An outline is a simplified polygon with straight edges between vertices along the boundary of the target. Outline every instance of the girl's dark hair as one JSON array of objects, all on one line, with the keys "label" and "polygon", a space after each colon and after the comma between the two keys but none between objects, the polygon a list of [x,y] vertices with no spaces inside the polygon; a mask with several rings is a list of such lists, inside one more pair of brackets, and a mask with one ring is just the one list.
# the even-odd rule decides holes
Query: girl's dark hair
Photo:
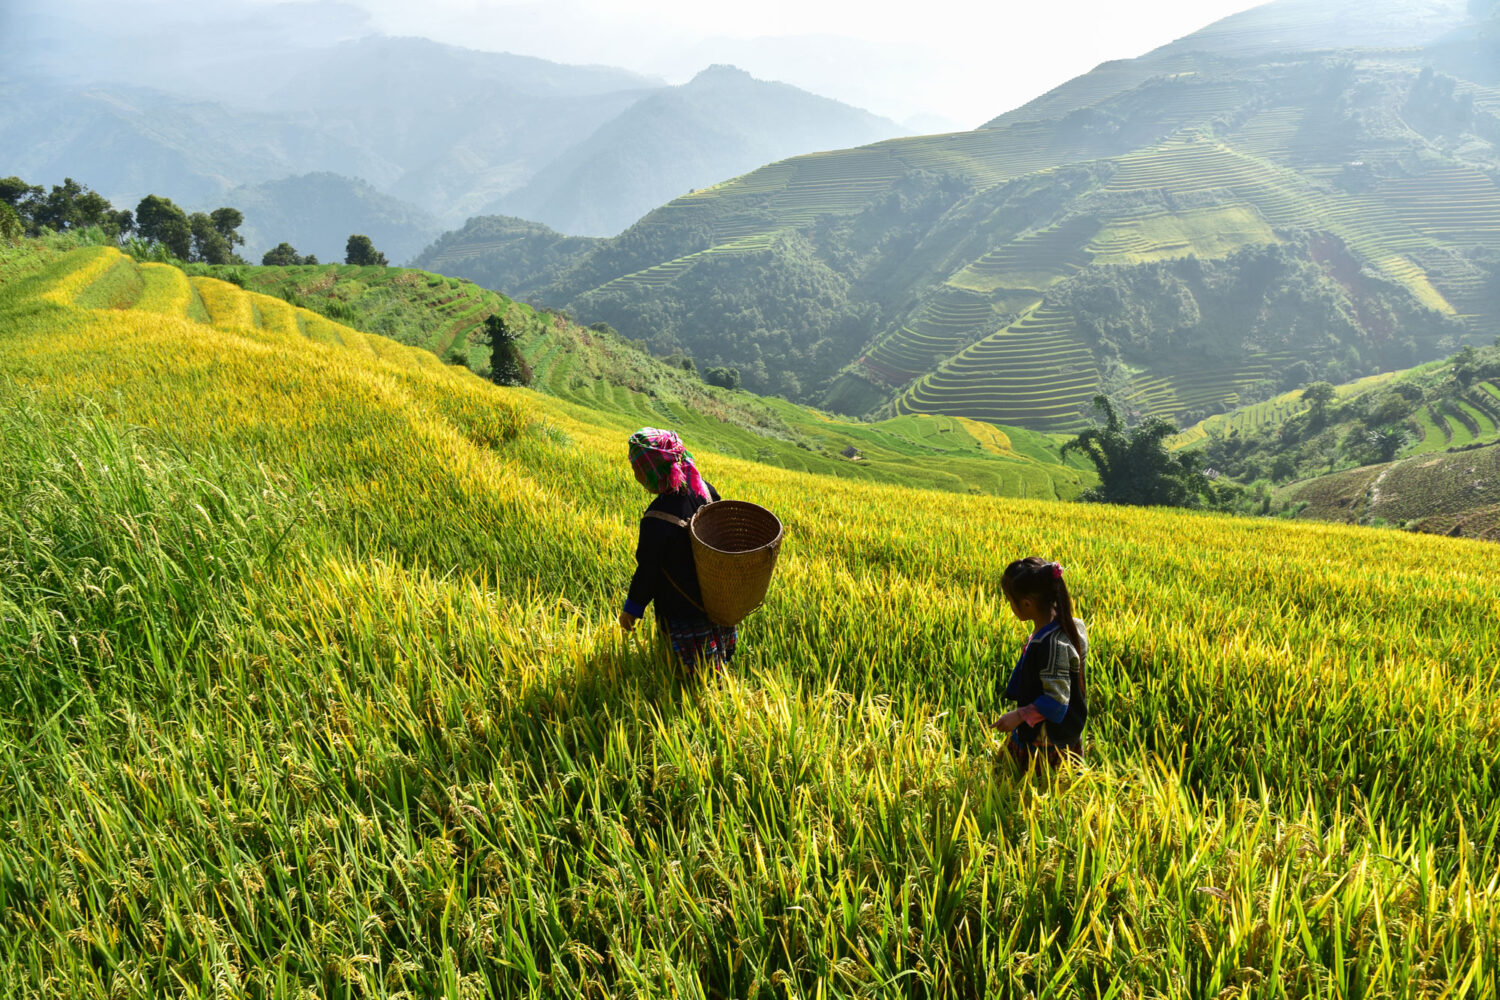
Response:
[{"label": "girl's dark hair", "polygon": [[1071,598],[1060,563],[1046,561],[1034,556],[1014,561],[1007,566],[1001,577],[1001,587],[1007,597],[1015,601],[1031,598],[1055,610],[1058,626],[1080,656],[1080,681],[1082,685],[1082,658],[1084,645],[1075,620]]}]

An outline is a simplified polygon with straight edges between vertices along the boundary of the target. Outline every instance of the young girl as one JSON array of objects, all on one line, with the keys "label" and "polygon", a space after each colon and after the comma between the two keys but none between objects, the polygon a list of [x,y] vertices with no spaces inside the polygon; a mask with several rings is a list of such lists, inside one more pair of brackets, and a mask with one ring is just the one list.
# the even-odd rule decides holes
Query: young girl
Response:
[{"label": "young girl", "polygon": [[721,499],[712,486],[703,480],[677,433],[644,427],[628,438],[628,457],[638,483],[655,496],[640,522],[636,556],[637,564],[618,624],[629,633],[645,612],[646,605],[655,600],[658,627],[665,633],[675,654],[690,671],[705,666],[723,668],[734,653],[738,630],[715,625],[703,611],[687,522],[702,505]]},{"label": "young girl", "polygon": [[1004,715],[993,725],[1012,736],[1006,745],[1012,758],[1024,771],[1034,759],[1056,766],[1065,756],[1080,758],[1082,753],[1081,735],[1088,716],[1084,662],[1088,647],[1084,623],[1073,617],[1072,604],[1061,564],[1030,557],[1012,562],[1002,574],[1001,587],[1017,619],[1031,622],[1034,629],[1007,683],[1005,696],[1022,706]]}]

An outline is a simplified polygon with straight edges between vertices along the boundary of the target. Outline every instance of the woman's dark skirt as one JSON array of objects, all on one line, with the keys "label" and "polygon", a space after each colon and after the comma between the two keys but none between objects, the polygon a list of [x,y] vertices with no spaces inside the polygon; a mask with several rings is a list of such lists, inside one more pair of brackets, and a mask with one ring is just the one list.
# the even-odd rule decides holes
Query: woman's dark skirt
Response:
[{"label": "woman's dark skirt", "polygon": [[679,619],[675,620],[658,620],[673,652],[686,668],[693,670],[705,668],[722,669],[727,665],[735,650],[737,642],[737,629],[733,627],[720,627],[706,620]]}]

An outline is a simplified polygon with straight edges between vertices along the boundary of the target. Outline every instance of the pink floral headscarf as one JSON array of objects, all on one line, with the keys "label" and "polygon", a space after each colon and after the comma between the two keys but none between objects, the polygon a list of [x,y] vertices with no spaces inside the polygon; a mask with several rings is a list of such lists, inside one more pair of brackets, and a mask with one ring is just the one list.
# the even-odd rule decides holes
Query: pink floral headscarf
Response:
[{"label": "pink floral headscarf", "polygon": [[653,428],[642,428],[630,436],[628,443],[628,454],[631,465],[645,480],[649,489],[655,493],[673,492],[687,488],[706,501],[711,498],[693,461],[678,435],[672,431]]}]

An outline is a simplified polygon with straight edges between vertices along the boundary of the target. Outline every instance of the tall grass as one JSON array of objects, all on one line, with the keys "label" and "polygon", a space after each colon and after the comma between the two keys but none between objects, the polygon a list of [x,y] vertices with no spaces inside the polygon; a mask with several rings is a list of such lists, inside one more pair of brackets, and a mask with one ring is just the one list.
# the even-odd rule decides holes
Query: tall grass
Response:
[{"label": "tall grass", "polygon": [[[768,605],[748,622],[735,670],[706,684],[677,677],[648,636],[623,637],[613,625],[643,497],[621,466],[619,432],[531,392],[499,389],[393,344],[372,352],[265,329],[220,330],[168,316],[86,310],[39,298],[55,279],[0,289],[3,509],[0,513],[0,821],[0,981],[11,996],[57,996],[1487,996],[1500,987],[1500,746],[1495,699],[1500,583],[1491,546],[1387,532],[959,496],[817,478],[703,452],[700,465],[724,493],[766,503],[784,516],[789,540]],[[1034,550],[1063,559],[1092,632],[1089,764],[1029,781],[1010,774],[987,727],[1023,634],[994,590],[1005,561]]]}]

